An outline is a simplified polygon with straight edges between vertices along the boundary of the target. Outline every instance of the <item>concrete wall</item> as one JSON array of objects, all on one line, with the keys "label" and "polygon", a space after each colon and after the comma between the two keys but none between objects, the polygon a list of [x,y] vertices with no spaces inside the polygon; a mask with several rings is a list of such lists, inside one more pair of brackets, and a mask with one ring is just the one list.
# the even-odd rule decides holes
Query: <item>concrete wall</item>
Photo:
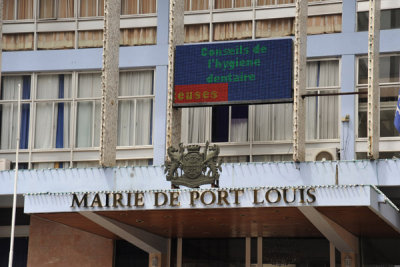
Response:
[{"label": "concrete wall", "polygon": [[57,223],[41,219],[35,216],[31,216],[28,257],[28,267],[45,267],[49,266],[66,267],[78,266],[83,267],[89,266],[102,267],[109,267],[113,266],[113,240],[104,238],[96,235],[79,230]]}]

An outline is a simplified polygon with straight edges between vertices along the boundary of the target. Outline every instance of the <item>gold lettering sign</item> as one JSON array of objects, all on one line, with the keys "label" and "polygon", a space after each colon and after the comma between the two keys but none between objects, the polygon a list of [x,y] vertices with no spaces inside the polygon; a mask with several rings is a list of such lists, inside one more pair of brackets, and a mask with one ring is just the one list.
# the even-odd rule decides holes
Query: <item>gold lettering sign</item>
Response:
[{"label": "gold lettering sign", "polygon": [[[102,193],[81,193],[83,194],[72,193],[72,199],[71,208],[94,208],[98,209],[113,208],[141,208],[148,207],[149,201],[152,201],[151,206],[155,208],[170,207],[190,206],[193,207],[205,207],[214,206],[223,207],[238,206],[242,205],[242,197],[246,192],[246,204],[249,205],[249,201],[253,206],[282,205],[309,205],[316,202],[316,190],[313,186],[308,188],[275,188],[253,189],[240,189],[222,190],[224,189],[215,190],[211,189],[207,190],[194,190],[189,192],[181,191],[172,191],[168,192],[162,191],[146,192],[134,192],[116,193],[112,192]],[[182,202],[181,194],[187,193],[187,197],[182,198],[189,203]]]}]

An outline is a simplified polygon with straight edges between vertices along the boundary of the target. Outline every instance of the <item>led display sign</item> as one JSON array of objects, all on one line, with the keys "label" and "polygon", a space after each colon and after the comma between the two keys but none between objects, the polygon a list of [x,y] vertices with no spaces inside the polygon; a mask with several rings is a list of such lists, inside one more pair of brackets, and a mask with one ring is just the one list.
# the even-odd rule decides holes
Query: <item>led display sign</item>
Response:
[{"label": "led display sign", "polygon": [[292,39],[280,39],[278,40],[248,41],[246,42],[214,43],[176,46],[175,58],[174,97],[174,106],[206,106],[224,104],[269,103],[292,102]]}]

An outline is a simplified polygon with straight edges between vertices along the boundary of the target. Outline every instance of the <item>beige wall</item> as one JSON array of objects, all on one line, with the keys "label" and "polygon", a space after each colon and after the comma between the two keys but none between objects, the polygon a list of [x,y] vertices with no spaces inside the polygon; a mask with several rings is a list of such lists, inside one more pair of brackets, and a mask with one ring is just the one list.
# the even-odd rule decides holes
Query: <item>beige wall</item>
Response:
[{"label": "beige wall", "polygon": [[31,215],[28,257],[28,267],[45,267],[49,266],[66,267],[72,267],[76,266],[83,267],[112,267],[113,263],[113,240],[105,238],[86,232],[57,223],[48,221]]}]

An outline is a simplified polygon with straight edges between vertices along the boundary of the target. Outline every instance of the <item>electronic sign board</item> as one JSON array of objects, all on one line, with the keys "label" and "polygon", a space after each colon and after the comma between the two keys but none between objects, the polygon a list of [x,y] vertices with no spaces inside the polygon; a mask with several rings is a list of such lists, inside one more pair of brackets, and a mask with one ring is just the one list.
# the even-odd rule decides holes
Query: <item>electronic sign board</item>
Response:
[{"label": "electronic sign board", "polygon": [[208,106],[224,104],[276,103],[292,102],[292,63],[293,59],[292,48],[292,39],[279,39],[275,40],[247,41],[243,42],[213,43],[177,46],[175,56],[174,97],[174,107],[197,106]]}]

